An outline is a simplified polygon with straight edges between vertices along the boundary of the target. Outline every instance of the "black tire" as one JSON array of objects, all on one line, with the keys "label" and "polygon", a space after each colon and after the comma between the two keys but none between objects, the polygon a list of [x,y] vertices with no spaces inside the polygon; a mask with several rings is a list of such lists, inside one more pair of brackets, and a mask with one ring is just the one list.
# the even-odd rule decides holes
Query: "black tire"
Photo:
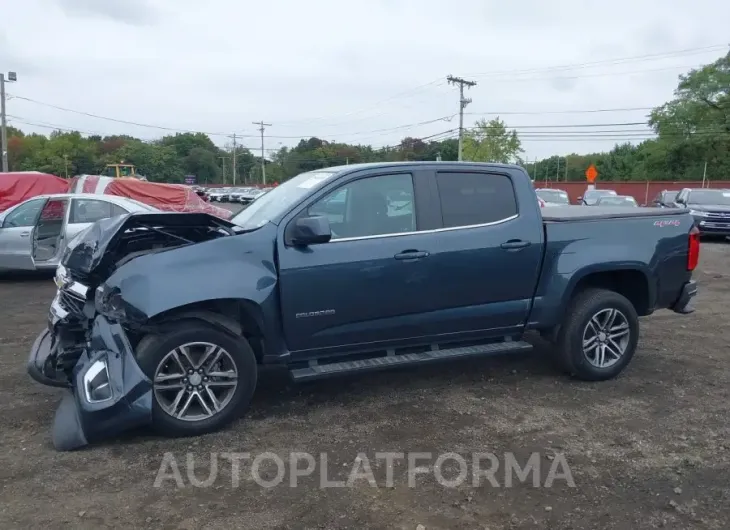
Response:
[{"label": "black tire", "polygon": [[[611,379],[621,373],[631,360],[636,350],[639,334],[639,321],[635,308],[627,298],[620,294],[610,290],[591,288],[580,292],[571,302],[567,310],[564,321],[558,333],[556,344],[556,355],[562,367],[574,377],[587,381],[601,381]],[[584,331],[594,315],[605,309],[617,309],[625,316],[629,329],[628,343],[623,354],[615,364],[601,369],[590,362],[583,351],[583,339]]]},{"label": "black tire", "polygon": [[194,436],[212,432],[224,427],[244,413],[251,401],[257,383],[257,364],[254,352],[245,338],[235,336],[230,333],[203,321],[186,319],[166,327],[162,333],[146,335],[139,343],[136,349],[137,362],[144,373],[152,380],[159,364],[168,353],[184,344],[194,342],[206,342],[217,345],[226,350],[235,364],[238,377],[238,384],[229,403],[221,411],[210,417],[199,421],[187,421],[175,418],[164,411],[153,392],[152,403],[153,428],[162,435],[170,437]]}]

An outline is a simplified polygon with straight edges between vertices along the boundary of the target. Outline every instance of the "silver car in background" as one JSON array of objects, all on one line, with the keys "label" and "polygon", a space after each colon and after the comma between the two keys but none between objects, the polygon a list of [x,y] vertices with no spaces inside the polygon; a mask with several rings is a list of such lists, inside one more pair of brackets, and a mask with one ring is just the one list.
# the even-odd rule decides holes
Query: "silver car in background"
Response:
[{"label": "silver car in background", "polygon": [[578,203],[587,206],[595,206],[600,198],[610,196],[617,196],[617,192],[613,190],[605,189],[592,189],[586,191],[583,196],[578,198]]},{"label": "silver car in background", "polygon": [[570,201],[568,193],[564,190],[552,188],[538,188],[536,191],[537,196],[544,201],[546,207],[569,205]]},{"label": "silver car in background", "polygon": [[637,207],[639,206],[637,202],[633,196],[614,195],[612,196],[604,196],[599,198],[595,206],[614,206],[633,207]]},{"label": "silver car in background", "polygon": [[68,194],[40,195],[26,200],[0,213],[0,271],[13,270],[52,270],[57,267],[67,242],[80,232],[96,221],[132,212],[153,212],[157,209],[132,199],[110,195],[69,193]]}]

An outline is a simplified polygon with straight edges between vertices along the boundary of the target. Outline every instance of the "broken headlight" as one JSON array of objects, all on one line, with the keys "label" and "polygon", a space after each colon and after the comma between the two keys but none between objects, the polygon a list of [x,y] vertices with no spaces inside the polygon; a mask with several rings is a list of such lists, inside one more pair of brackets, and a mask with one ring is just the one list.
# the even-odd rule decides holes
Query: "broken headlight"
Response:
[{"label": "broken headlight", "polygon": [[95,306],[97,312],[113,320],[121,320],[125,318],[125,313],[124,302],[118,288],[112,288],[103,284],[96,289],[95,296]]},{"label": "broken headlight", "polygon": [[112,398],[112,394],[110,384],[108,368],[106,359],[99,359],[92,363],[87,370],[83,377],[84,394],[88,403],[96,403],[106,401]]}]

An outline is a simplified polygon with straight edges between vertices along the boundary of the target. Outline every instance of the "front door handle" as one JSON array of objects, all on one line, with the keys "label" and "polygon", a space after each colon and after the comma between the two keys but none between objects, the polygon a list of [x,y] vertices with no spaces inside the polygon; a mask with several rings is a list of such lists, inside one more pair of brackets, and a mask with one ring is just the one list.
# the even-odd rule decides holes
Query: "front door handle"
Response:
[{"label": "front door handle", "polygon": [[30,233],[31,232],[22,232],[20,235],[20,237],[29,237]]},{"label": "front door handle", "polygon": [[529,241],[517,240],[510,240],[505,242],[500,245],[502,249],[510,251],[515,251],[520,250],[527,247],[531,244]]},{"label": "front door handle", "polygon": [[397,260],[412,260],[421,259],[429,256],[429,253],[425,251],[411,250],[407,250],[393,256]]}]

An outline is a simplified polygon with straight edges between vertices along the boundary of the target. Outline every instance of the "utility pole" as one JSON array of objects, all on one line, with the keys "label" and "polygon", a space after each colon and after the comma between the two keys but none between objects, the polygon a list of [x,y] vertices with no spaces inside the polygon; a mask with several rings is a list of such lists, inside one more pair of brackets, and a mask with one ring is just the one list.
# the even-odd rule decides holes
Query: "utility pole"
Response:
[{"label": "utility pole", "polygon": [[222,179],[224,185],[225,183],[225,160],[229,158],[229,157],[224,156],[220,156],[219,159],[221,159]]},{"label": "utility pole", "polygon": [[273,125],[262,121],[258,122],[251,122],[255,125],[259,125],[259,129],[261,137],[261,160],[262,182],[265,187],[266,183],[265,162],[264,135],[265,127]]},{"label": "utility pole", "polygon": [[472,99],[464,97],[464,86],[470,88],[478,84],[474,81],[469,81],[450,75],[446,77],[449,84],[459,85],[460,102],[459,121],[459,131],[458,154],[458,160],[462,162],[463,140],[463,116],[465,107],[472,102]]},{"label": "utility pole", "polygon": [[[2,160],[2,172],[9,172],[8,157],[6,110],[5,74],[0,72],[0,152]],[[7,82],[14,82],[17,80],[17,76],[15,72],[8,72]]]},{"label": "utility pole", "polygon": [[236,134],[234,133],[232,139],[233,137],[233,142],[232,165],[232,181],[234,187],[236,184],[236,153],[237,149],[236,138]]},{"label": "utility pole", "polygon": [[560,163],[560,159],[559,155],[557,159],[556,178],[556,183],[559,183],[559,177]]},{"label": "utility pole", "polygon": [[702,182],[702,188],[706,187],[705,186],[706,179],[707,161],[705,161],[704,166]]}]

